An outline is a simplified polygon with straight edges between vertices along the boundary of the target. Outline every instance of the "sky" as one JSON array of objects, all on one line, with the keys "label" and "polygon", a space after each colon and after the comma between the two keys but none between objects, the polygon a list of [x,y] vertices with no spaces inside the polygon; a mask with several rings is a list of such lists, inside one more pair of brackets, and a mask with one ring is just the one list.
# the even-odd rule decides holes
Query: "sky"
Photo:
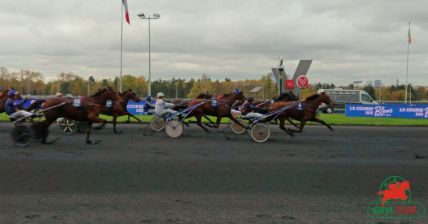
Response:
[{"label": "sky", "polygon": [[[410,46],[409,69],[409,82],[415,85],[428,85],[428,1],[424,0],[316,0],[214,0],[210,1],[194,0],[169,1],[165,0],[128,0],[131,24],[123,24],[123,74],[148,75],[148,21],[139,19],[138,13],[152,14],[159,13],[160,19],[151,21],[151,57],[152,79],[191,78],[200,78],[203,72],[213,79],[257,79],[278,65],[280,58],[284,59],[286,73],[293,75],[299,59],[313,59],[308,75],[309,82],[332,82],[343,86],[356,81],[382,80],[383,84],[405,83],[409,21],[411,21],[411,33],[413,41]],[[24,1],[0,0],[0,65],[12,71],[23,69],[41,71],[49,81],[62,72],[72,72],[85,77],[93,76],[98,79],[115,77],[120,74],[120,36],[122,0],[28,0]]]}]

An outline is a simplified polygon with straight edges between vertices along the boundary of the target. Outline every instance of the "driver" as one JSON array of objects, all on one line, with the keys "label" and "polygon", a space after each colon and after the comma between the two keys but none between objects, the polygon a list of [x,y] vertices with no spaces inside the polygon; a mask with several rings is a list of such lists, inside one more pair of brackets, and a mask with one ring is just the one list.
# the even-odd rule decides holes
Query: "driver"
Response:
[{"label": "driver", "polygon": [[252,119],[253,118],[257,118],[263,116],[263,114],[254,112],[252,111],[257,108],[253,105],[254,99],[253,97],[248,97],[247,99],[240,108],[240,110],[242,114],[246,118]]},{"label": "driver", "polygon": [[22,98],[19,92],[15,91],[9,91],[8,95],[8,99],[6,102],[6,112],[9,116],[10,121],[11,120],[15,120],[18,119],[22,117],[28,117],[33,115],[33,114],[27,111],[23,110],[21,110],[22,105],[25,101]]},{"label": "driver", "polygon": [[163,116],[167,114],[174,114],[178,112],[169,108],[171,108],[175,106],[174,104],[170,103],[164,102],[163,97],[164,97],[164,93],[160,92],[158,93],[157,94],[157,98],[154,111],[155,115],[159,116]]}]

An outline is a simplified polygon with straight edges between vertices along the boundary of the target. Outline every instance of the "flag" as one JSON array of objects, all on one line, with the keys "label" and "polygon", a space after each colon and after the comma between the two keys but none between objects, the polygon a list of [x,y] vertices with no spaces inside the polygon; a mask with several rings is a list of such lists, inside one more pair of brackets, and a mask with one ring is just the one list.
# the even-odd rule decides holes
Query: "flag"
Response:
[{"label": "flag", "polygon": [[130,24],[130,21],[128,9],[127,0],[122,0],[123,5],[125,10],[125,18],[127,23]]},{"label": "flag", "polygon": [[411,44],[412,42],[411,32],[410,27],[410,23],[409,25],[408,38],[408,44]]}]

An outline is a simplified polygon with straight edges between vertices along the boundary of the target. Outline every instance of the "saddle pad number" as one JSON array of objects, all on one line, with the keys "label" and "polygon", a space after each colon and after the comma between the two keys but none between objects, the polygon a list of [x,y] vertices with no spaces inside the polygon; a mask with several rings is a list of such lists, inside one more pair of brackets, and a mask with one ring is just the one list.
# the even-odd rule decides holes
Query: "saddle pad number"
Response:
[{"label": "saddle pad number", "polygon": [[301,102],[298,102],[297,105],[297,110],[302,111],[303,110],[303,106]]},{"label": "saddle pad number", "polygon": [[112,107],[112,101],[111,100],[107,100],[106,103],[106,107],[110,107],[108,108]]},{"label": "saddle pad number", "polygon": [[211,101],[211,103],[213,107],[217,107],[218,103],[216,98],[212,98]]},{"label": "saddle pad number", "polygon": [[80,98],[75,98],[77,99],[73,99],[73,106],[76,107],[80,107],[81,105],[81,103]]}]

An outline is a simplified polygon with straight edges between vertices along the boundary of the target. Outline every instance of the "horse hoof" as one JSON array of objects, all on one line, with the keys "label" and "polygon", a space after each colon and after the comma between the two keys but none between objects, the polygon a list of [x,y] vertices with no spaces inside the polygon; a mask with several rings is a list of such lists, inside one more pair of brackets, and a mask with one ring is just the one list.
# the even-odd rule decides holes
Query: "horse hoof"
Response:
[{"label": "horse hoof", "polygon": [[90,145],[91,143],[92,145],[92,141],[86,141],[86,144]]}]

